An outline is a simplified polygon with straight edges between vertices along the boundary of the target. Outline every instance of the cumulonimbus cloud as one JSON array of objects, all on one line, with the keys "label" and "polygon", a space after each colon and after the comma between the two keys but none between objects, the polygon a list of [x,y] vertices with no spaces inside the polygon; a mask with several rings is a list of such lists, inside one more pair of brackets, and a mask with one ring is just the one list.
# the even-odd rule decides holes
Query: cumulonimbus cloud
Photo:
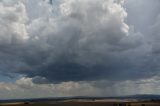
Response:
[{"label": "cumulonimbus cloud", "polygon": [[77,81],[108,80],[122,80],[142,78],[153,76],[157,71],[150,72],[151,67],[146,65],[150,59],[146,56],[150,55],[150,45],[147,44],[142,33],[135,33],[134,28],[127,25],[127,13],[123,3],[112,0],[64,0],[51,4],[44,0],[41,1],[37,0],[32,1],[28,0],[17,0],[14,2],[8,0],[6,1],[0,1],[0,22],[0,26],[2,29],[0,32],[0,43],[1,49],[0,53],[1,61],[0,61],[2,73],[16,73],[25,75],[27,77],[31,77],[35,83],[57,83],[71,81]]}]

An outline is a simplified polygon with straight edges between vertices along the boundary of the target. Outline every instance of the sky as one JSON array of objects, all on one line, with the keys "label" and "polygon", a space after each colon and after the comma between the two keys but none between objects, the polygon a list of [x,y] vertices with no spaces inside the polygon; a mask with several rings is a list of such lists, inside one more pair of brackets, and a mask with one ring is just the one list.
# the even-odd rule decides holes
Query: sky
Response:
[{"label": "sky", "polygon": [[78,0],[0,0],[0,99],[30,98],[51,97],[86,96],[118,96],[140,94],[160,94],[160,46],[160,29],[160,0]]}]

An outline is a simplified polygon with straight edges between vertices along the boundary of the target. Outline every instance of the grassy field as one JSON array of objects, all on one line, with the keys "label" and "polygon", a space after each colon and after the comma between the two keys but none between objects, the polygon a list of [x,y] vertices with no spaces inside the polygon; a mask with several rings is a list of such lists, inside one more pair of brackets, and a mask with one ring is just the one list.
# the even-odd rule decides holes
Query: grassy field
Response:
[{"label": "grassy field", "polygon": [[26,102],[22,103],[24,102],[18,103],[8,103],[0,104],[0,106],[160,106],[160,101],[159,103],[157,102],[118,102],[114,101],[116,102],[112,102],[106,101],[108,102],[102,101],[104,102],[100,101],[67,101],[63,102],[53,102],[37,103],[32,103]]}]

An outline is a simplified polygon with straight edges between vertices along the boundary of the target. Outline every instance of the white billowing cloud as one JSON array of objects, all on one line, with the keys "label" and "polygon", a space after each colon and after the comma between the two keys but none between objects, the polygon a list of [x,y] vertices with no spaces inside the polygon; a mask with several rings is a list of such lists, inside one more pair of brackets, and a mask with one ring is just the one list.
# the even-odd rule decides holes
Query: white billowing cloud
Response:
[{"label": "white billowing cloud", "polygon": [[[26,27],[25,23],[26,23],[25,21],[27,18],[24,4],[20,2],[16,3],[10,3],[10,4],[6,2],[2,2],[4,1],[0,2],[0,30],[1,28],[0,35],[0,44],[2,45],[7,44],[5,45],[10,44],[12,44],[18,42],[16,43],[23,41],[21,40],[27,39],[28,36],[27,35]],[[15,40],[17,41],[14,41]]]},{"label": "white billowing cloud", "polygon": [[[46,1],[41,0],[29,1],[31,0],[21,1],[17,0],[16,2],[9,1],[7,2],[1,1],[2,5],[6,8],[13,8],[11,16],[14,17],[15,15],[17,20],[13,20],[13,26],[18,26],[10,29],[15,30],[13,31],[8,30],[6,33],[7,37],[6,39],[16,31],[18,38],[12,43],[22,42],[13,46],[1,47],[6,49],[1,51],[2,55],[10,55],[11,59],[7,60],[7,66],[11,68],[12,62],[16,63],[13,68],[9,69],[12,72],[20,73],[25,75],[29,77],[33,77],[34,79],[42,77],[48,82],[53,82],[58,83],[60,82],[73,81],[96,80],[101,79],[112,79],[114,73],[118,73],[123,70],[127,70],[124,64],[129,63],[129,67],[131,64],[127,61],[131,61],[130,60],[127,55],[126,63],[119,64],[121,58],[125,56],[129,49],[133,49],[140,45],[139,39],[135,36],[139,34],[134,34],[130,35],[129,26],[125,22],[127,14],[123,6],[123,2],[118,2],[111,0],[93,0],[95,1],[87,0],[64,0],[60,1],[55,4],[51,5]],[[114,69],[114,65],[118,65],[120,70]],[[12,26],[9,22],[5,24]],[[6,66],[3,64],[4,71]],[[5,6],[5,4],[9,5],[10,7]],[[6,11],[3,11],[8,14],[10,13]],[[6,19],[2,21],[7,22]],[[125,69],[121,69],[122,66]],[[72,73],[68,75],[67,73]],[[4,16],[3,14],[0,16]],[[4,60],[7,58],[3,58]],[[98,76],[95,78],[94,76]]]}]

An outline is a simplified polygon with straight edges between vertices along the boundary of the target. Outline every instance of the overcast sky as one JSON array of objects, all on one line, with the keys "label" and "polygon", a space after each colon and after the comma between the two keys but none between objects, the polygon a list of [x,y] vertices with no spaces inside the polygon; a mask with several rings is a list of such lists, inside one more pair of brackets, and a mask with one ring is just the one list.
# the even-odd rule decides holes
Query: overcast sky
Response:
[{"label": "overcast sky", "polygon": [[160,94],[160,41],[160,0],[0,0],[0,99],[19,98],[49,97],[72,96],[113,96],[139,94]]}]

